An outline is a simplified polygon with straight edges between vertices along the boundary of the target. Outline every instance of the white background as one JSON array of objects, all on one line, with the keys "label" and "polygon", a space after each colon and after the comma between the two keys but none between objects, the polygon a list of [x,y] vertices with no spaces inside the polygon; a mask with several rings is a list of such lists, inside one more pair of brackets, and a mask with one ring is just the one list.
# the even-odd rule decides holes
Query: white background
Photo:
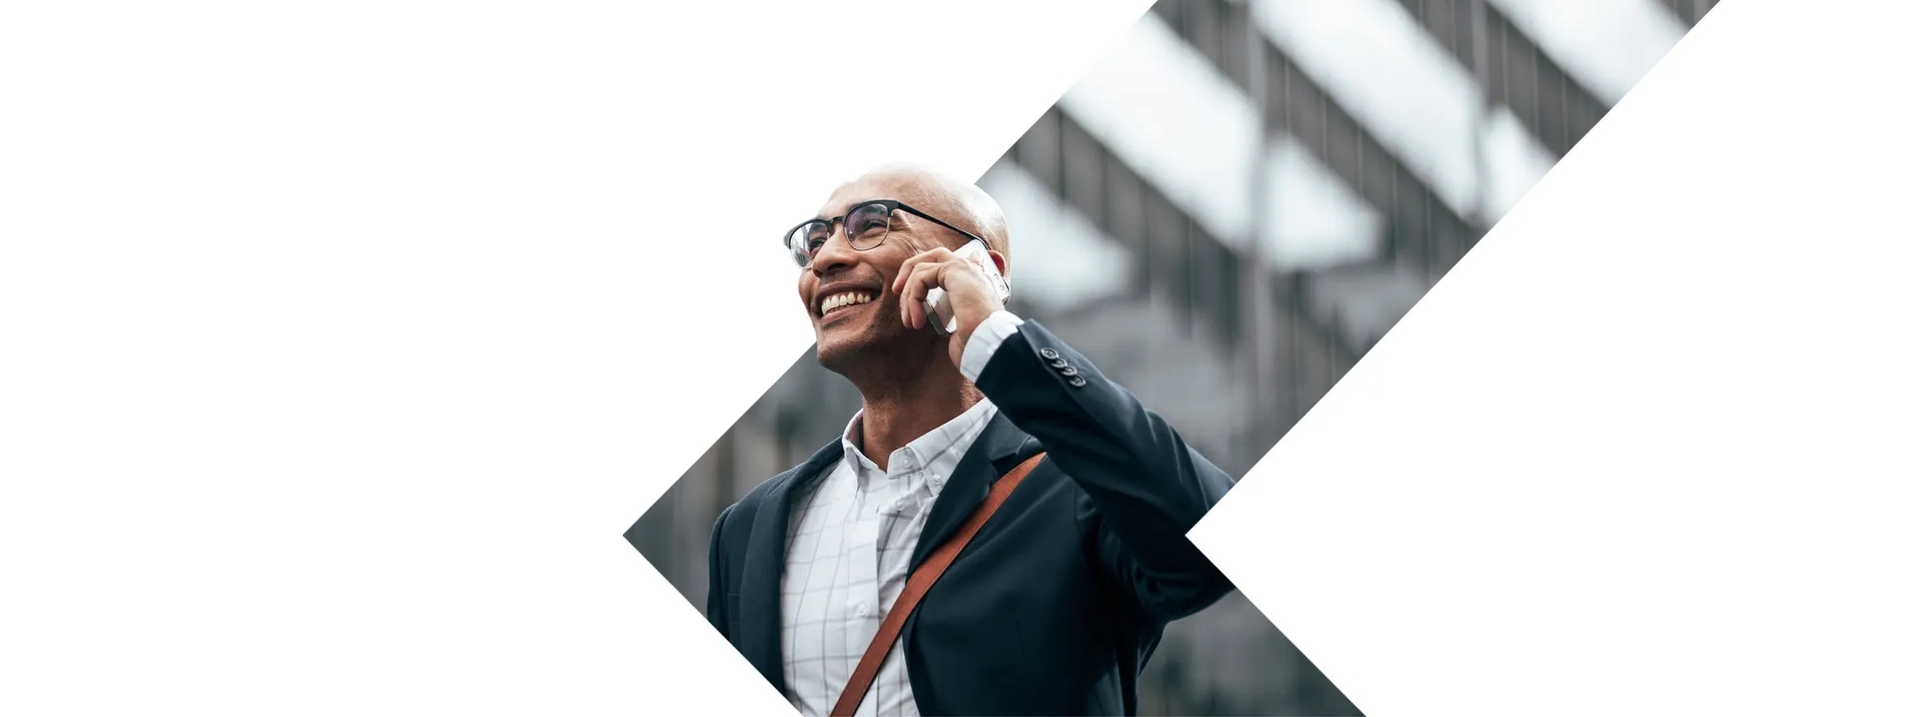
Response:
[{"label": "white background", "polygon": [[[784,704],[619,535],[808,345],[777,236],[842,179],[883,160],[917,159],[972,177],[986,168],[1147,5],[1083,2],[670,4],[670,10],[615,3],[14,3],[0,13],[0,317],[0,693],[8,712],[587,713],[784,710]],[[1914,477],[1914,260],[1911,18],[1890,17],[1899,4],[1727,1],[1707,19],[1203,523],[1195,537],[1326,673],[1368,714],[1893,711],[1915,708]]]},{"label": "white background", "polygon": [[1911,4],[1727,1],[1711,12],[1550,174],[1373,349],[1195,530],[1193,538],[1366,715],[1911,714],[1918,711],[1920,516],[1920,371],[1920,226],[1914,213],[1920,145],[1912,120],[1915,95]]},{"label": "white background", "polygon": [[8,3],[0,22],[0,424],[0,601],[0,712],[615,714],[788,710],[784,702],[627,543],[621,534],[811,342],[779,233],[814,212],[833,186],[877,163],[910,160],[977,177],[1147,8],[1146,2],[790,3],[381,3]]}]

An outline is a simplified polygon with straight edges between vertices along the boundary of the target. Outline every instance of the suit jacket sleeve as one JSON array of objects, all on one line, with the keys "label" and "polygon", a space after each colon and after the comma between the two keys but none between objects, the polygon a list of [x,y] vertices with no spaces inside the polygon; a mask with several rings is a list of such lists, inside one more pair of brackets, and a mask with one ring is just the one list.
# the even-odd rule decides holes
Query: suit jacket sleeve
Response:
[{"label": "suit jacket sleeve", "polygon": [[1199,611],[1233,589],[1231,583],[1184,536],[1231,487],[1233,480],[1187,444],[1161,417],[1145,409],[1129,391],[1101,375],[1087,359],[1033,321],[1024,323],[1003,337],[975,379],[976,386],[1018,427],[1041,443],[1052,461],[1083,490],[1081,521],[1094,523],[1094,550],[1106,571],[1121,585],[1129,587],[1138,604],[1160,619],[1173,620]]},{"label": "suit jacket sleeve", "polygon": [[723,529],[726,521],[734,506],[724,509],[716,520],[710,539],[708,577],[709,586],[705,613],[708,620],[724,638],[731,640],[728,628],[728,617],[726,613],[727,575],[726,570],[727,562],[723,537]]}]

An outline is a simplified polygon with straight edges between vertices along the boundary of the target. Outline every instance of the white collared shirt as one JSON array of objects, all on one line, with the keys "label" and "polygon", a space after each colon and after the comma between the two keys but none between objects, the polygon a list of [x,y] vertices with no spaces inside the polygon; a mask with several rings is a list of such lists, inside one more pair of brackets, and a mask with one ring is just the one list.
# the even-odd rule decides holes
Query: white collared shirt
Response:
[{"label": "white collared shirt", "polygon": [[[911,557],[932,506],[954,469],[998,411],[984,398],[966,412],[890,454],[886,471],[880,470],[858,447],[862,416],[855,414],[842,438],[843,457],[807,493],[794,498],[781,594],[784,670],[788,698],[803,715],[827,715],[908,579]],[[919,714],[908,679],[903,648],[896,641],[855,715],[859,717],[915,717]],[[977,327],[962,355],[961,371],[971,381],[976,379],[1000,344],[1022,324],[1020,318],[1001,310]]]}]

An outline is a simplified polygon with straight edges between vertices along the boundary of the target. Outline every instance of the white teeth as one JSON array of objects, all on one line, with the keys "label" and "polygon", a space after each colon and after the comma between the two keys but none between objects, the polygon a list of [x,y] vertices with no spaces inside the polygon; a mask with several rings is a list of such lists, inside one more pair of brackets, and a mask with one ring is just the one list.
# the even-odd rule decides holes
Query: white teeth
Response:
[{"label": "white teeth", "polygon": [[864,292],[848,292],[830,296],[822,302],[821,315],[855,304],[866,303],[872,299]]}]

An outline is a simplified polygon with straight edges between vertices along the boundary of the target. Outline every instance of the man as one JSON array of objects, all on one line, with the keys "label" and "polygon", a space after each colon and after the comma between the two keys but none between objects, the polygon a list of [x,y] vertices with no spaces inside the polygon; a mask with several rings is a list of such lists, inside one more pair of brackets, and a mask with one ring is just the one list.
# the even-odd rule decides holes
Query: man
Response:
[{"label": "man", "polygon": [[[815,328],[820,364],[852,382],[864,399],[841,439],[824,446],[805,463],[763,483],[718,517],[710,545],[709,621],[805,715],[829,714],[846,691],[858,700],[859,715],[973,714],[1133,714],[1136,679],[1167,623],[1210,606],[1233,587],[1184,536],[1232,485],[1229,477],[1184,443],[1172,429],[1055,336],[1007,311],[984,266],[955,254],[972,241],[982,243],[995,271],[1011,280],[1008,230],[997,204],[978,188],[917,168],[887,168],[840,186],[818,215],[788,233],[788,246],[800,267],[798,294]],[[893,642],[874,640],[913,572],[932,560],[1011,470],[1044,453],[993,512],[934,582]],[[921,300],[935,287],[946,292],[957,329],[945,337],[933,330]],[[866,691],[846,689],[871,641],[887,650]]]}]

